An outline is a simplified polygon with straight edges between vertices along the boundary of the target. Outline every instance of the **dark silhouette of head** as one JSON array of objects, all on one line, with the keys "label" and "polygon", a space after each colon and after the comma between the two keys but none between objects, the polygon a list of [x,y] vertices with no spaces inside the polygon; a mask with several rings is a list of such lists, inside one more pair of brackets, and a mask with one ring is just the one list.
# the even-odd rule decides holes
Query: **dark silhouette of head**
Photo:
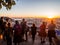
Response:
[{"label": "dark silhouette of head", "polygon": [[10,19],[6,19],[7,23],[9,20]]},{"label": "dark silhouette of head", "polygon": [[52,19],[51,22],[52,23],[54,23]]},{"label": "dark silhouette of head", "polygon": [[45,22],[42,23],[45,24]]},{"label": "dark silhouette of head", "polygon": [[19,24],[19,23],[16,19],[15,24]]},{"label": "dark silhouette of head", "polygon": [[3,23],[6,24],[6,22]]},{"label": "dark silhouette of head", "polygon": [[3,19],[3,17],[0,18]]},{"label": "dark silhouette of head", "polygon": [[23,21],[25,21],[24,17],[22,20]]},{"label": "dark silhouette of head", "polygon": [[32,24],[34,28],[35,26],[34,22],[33,24]]},{"label": "dark silhouette of head", "polygon": [[8,23],[8,27],[10,27],[10,23]]}]

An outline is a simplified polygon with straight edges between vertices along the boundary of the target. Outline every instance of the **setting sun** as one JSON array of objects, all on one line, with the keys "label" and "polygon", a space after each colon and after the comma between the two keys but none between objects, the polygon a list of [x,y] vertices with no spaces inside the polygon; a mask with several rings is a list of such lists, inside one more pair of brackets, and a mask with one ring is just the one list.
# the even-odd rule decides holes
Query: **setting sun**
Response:
[{"label": "setting sun", "polygon": [[51,15],[46,15],[48,19],[49,18],[56,18],[56,15],[53,15],[49,14]]},{"label": "setting sun", "polygon": [[48,18],[53,18],[54,16],[49,15]]}]

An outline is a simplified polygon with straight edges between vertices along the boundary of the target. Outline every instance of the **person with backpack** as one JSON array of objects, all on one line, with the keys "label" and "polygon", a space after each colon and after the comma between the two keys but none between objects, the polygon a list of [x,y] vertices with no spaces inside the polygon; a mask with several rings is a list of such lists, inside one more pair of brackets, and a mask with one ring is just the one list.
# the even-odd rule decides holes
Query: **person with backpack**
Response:
[{"label": "person with backpack", "polygon": [[18,21],[15,21],[15,24],[13,28],[14,28],[14,40],[13,38],[14,45],[18,45],[16,44],[20,45],[19,44],[22,40],[21,29],[21,27]]}]

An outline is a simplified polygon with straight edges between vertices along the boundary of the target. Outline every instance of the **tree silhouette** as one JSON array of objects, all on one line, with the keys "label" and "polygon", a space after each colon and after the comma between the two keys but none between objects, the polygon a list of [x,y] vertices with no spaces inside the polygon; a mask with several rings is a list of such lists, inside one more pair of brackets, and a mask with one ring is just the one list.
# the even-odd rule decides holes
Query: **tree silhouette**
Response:
[{"label": "tree silhouette", "polygon": [[13,7],[12,6],[16,4],[15,1],[16,0],[0,0],[0,8],[1,10],[3,6],[6,7],[7,10],[9,10]]}]

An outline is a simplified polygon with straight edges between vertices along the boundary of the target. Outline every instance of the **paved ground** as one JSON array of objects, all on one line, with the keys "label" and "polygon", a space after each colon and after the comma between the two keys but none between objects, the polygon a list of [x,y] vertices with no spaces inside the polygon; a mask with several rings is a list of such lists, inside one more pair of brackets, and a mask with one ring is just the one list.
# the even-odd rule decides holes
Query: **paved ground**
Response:
[{"label": "paved ground", "polygon": [[[34,42],[34,44],[32,42],[31,36],[28,36],[28,40],[29,41],[20,43],[20,45],[36,45],[41,45],[40,41],[41,43],[40,38],[37,34]],[[7,45],[5,44],[7,43],[2,40],[0,40],[0,45]],[[49,45],[49,42],[47,37],[46,40],[45,39],[46,42],[42,45]],[[57,37],[60,39],[60,36]],[[14,43],[11,44],[14,45]],[[53,44],[55,45],[57,43]],[[54,41],[53,40],[53,42],[54,42]],[[60,44],[59,43],[59,45],[60,45]]]}]

